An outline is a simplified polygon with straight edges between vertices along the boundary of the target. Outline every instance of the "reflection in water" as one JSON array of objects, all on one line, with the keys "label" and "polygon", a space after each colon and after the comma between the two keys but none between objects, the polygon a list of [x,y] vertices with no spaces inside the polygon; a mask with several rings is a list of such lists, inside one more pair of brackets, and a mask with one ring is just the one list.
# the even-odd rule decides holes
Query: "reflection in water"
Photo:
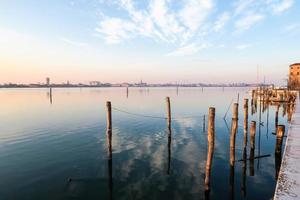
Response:
[{"label": "reflection in water", "polygon": [[279,125],[277,129],[276,136],[275,154],[275,178],[277,181],[280,168],[282,157],[282,146],[283,140],[285,129],[286,128],[282,125]]},{"label": "reflection in water", "polygon": [[255,141],[256,127],[256,123],[255,121],[251,121],[250,128],[250,163],[249,167],[250,171],[250,176],[254,176],[254,158],[255,154],[254,156],[255,150]]},{"label": "reflection in water", "polygon": [[109,196],[109,200],[112,200],[113,198],[113,189],[112,172],[112,130],[110,129],[108,129],[106,135],[107,139],[108,155],[108,185]]},{"label": "reflection in water", "polygon": [[172,140],[171,136],[172,137],[171,129],[169,129],[168,138],[168,161],[167,170],[167,174],[170,175],[171,158],[171,149],[172,143],[171,138]]},{"label": "reflection in water", "polygon": [[52,104],[52,88],[49,88],[49,92],[47,92],[47,96],[49,99],[50,104]]},{"label": "reflection in water", "polygon": [[243,157],[242,172],[242,184],[241,189],[243,197],[246,197],[246,181],[247,171],[246,173],[247,169],[247,150],[246,145],[243,150]]},{"label": "reflection in water", "polygon": [[[232,198],[239,199],[245,198],[254,199],[258,196],[268,199],[272,198],[275,182],[274,156],[260,161],[260,170],[267,173],[257,173],[255,178],[247,177],[245,172],[249,165],[245,158],[250,155],[249,149],[243,149],[243,134],[236,134],[236,158],[243,158],[243,163],[237,163],[228,171],[231,175],[230,179],[223,175],[224,169],[228,169],[229,152],[223,150],[229,149],[229,135],[226,126],[221,116],[227,111],[228,103],[239,91],[241,99],[247,97],[247,88],[239,88],[235,89],[227,88],[224,92],[219,88],[207,88],[203,94],[198,88],[180,88],[180,95],[176,96],[176,88],[151,88],[151,93],[140,92],[139,88],[130,88],[131,98],[127,99],[126,88],[83,88],[81,92],[77,89],[55,88],[56,105],[49,106],[50,92],[49,97],[45,99],[45,90],[36,89],[0,91],[0,98],[3,102],[0,115],[1,121],[0,144],[3,149],[0,154],[0,177],[7,187],[0,187],[1,199],[11,199],[11,195],[21,184],[24,189],[19,191],[15,199],[19,199],[28,194],[29,199],[72,199],[141,199],[145,200],[156,199],[195,199],[200,197],[209,199],[227,199],[230,185]],[[172,125],[172,131],[167,140],[166,121],[159,119],[148,119],[115,112],[114,116],[113,142],[111,131],[100,135],[100,131],[105,129],[105,110],[99,105],[109,99],[113,102],[114,106],[122,108],[130,112],[165,117],[165,105],[163,100],[168,94],[172,99],[172,111],[175,117],[194,115],[202,118],[193,119],[193,123],[180,123],[176,120]],[[221,115],[216,117],[216,156],[212,157],[214,163],[211,168],[210,191],[204,191],[203,177],[208,173],[205,166],[207,135],[198,133],[208,129],[205,123],[209,117],[203,115],[210,105],[215,105]],[[275,136],[268,139],[261,137],[261,149],[261,153],[274,150]],[[69,185],[66,198],[61,191],[69,177],[76,177]],[[234,191],[234,179],[238,179],[242,192]],[[269,117],[274,119],[275,107],[270,107]],[[51,168],[54,173],[46,173],[42,169]],[[258,115],[249,116],[249,120],[258,119]],[[287,118],[292,106],[287,105]],[[262,116],[262,121],[266,121],[267,111]],[[274,127],[274,120],[269,120],[269,125]],[[92,194],[98,198],[90,198],[86,195]],[[262,127],[261,132],[263,137],[266,130]],[[252,150],[252,162],[256,159]],[[235,188],[240,191],[239,186],[235,182]],[[281,118],[281,109],[279,121],[285,123]],[[112,145],[114,145],[114,153],[112,156]],[[25,120],[28,114],[32,118]],[[220,94],[225,101],[220,100]],[[250,145],[250,135],[247,141]],[[244,117],[242,112],[239,117]],[[36,181],[36,176],[41,178]],[[54,148],[44,148],[49,146]]]}]

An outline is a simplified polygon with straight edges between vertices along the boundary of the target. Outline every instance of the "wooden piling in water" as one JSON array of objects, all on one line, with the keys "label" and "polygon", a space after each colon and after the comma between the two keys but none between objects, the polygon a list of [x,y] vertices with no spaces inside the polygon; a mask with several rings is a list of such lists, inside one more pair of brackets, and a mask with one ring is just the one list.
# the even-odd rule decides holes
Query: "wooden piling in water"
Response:
[{"label": "wooden piling in water", "polygon": [[248,124],[248,99],[244,99],[244,147],[247,146],[247,140]]},{"label": "wooden piling in water", "polygon": [[171,111],[170,98],[168,97],[166,97],[167,111],[167,121],[168,129],[171,129]]},{"label": "wooden piling in water", "polygon": [[255,141],[256,127],[256,121],[251,121],[250,128],[250,148],[256,149],[255,148]]},{"label": "wooden piling in water", "polygon": [[251,121],[250,128],[250,166],[249,164],[250,170],[250,176],[254,176],[254,160],[255,154],[254,156],[255,150],[255,141],[256,127],[256,123],[255,121]]},{"label": "wooden piling in water", "polygon": [[232,119],[235,120],[233,119],[238,120],[238,106],[239,104],[238,103],[234,103],[233,108],[233,115]]},{"label": "wooden piling in water", "polygon": [[205,190],[208,191],[210,190],[210,178],[212,162],[214,150],[215,131],[215,108],[211,107],[209,109],[208,124],[208,128],[207,133],[208,133],[207,137],[208,141],[208,148],[206,165],[205,178]]},{"label": "wooden piling in water", "polygon": [[106,114],[107,126],[107,130],[111,130],[112,128],[112,122],[111,107],[111,103],[112,102],[108,101],[106,103],[106,110],[107,116]]},{"label": "wooden piling in water", "polygon": [[230,165],[233,166],[234,166],[235,158],[235,150],[236,136],[238,124],[238,120],[237,119],[233,119],[232,122],[231,128],[230,143]]}]

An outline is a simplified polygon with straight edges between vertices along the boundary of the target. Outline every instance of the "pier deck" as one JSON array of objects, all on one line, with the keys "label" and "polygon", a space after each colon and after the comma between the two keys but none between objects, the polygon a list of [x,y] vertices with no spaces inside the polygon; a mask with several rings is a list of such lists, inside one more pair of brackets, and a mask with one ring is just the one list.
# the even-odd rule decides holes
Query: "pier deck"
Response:
[{"label": "pier deck", "polygon": [[296,199],[300,199],[300,106],[298,101],[297,103],[294,115],[288,131],[287,139],[285,148],[278,180],[275,192],[274,200],[283,200]]}]

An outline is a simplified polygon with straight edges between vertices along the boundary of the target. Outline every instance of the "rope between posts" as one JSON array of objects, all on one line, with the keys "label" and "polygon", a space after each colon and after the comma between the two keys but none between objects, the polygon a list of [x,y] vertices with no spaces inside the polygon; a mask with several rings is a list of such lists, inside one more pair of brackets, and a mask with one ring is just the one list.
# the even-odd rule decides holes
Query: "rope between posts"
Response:
[{"label": "rope between posts", "polygon": [[[115,108],[117,107],[112,107],[113,110],[127,114],[135,116],[143,117],[148,118],[162,119],[166,120],[168,118],[166,117],[155,116],[140,114],[131,112],[123,110],[124,109]],[[181,119],[196,118],[202,118],[207,115],[203,115],[199,116],[195,115],[196,116],[189,116],[177,117],[173,117],[171,118],[175,120],[177,119]]]}]

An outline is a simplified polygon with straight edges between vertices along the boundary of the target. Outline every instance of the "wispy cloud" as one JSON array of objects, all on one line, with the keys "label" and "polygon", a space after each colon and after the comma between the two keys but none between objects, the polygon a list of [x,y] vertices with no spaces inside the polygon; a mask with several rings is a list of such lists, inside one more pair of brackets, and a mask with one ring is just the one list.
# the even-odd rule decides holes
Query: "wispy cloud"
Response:
[{"label": "wispy cloud", "polygon": [[279,2],[272,5],[273,11],[274,13],[279,14],[287,10],[292,7],[292,6],[294,2],[294,0],[283,0]]},{"label": "wispy cloud", "polygon": [[61,38],[60,39],[60,40],[70,45],[80,47],[85,47],[89,45],[86,43],[74,41],[64,37],[63,37]]},{"label": "wispy cloud", "polygon": [[214,28],[213,26],[214,31],[218,32],[219,31],[221,30],[228,21],[230,18],[230,16],[228,12],[225,12],[220,16],[219,17],[215,23],[214,24]]},{"label": "wispy cloud", "polygon": [[237,33],[238,32],[240,32],[248,29],[255,24],[260,21],[264,18],[264,15],[254,13],[250,13],[245,16],[241,18],[237,21],[236,21],[235,25]]},{"label": "wispy cloud", "polygon": [[300,30],[300,24],[296,23],[292,24],[290,24],[284,27],[284,31],[288,32]]},{"label": "wispy cloud", "polygon": [[241,45],[237,45],[236,48],[238,50],[243,50],[248,48],[252,46],[251,44],[239,44]]},{"label": "wispy cloud", "polygon": [[125,40],[139,36],[151,38],[155,40],[170,43],[177,43],[183,45],[188,43],[201,32],[201,28],[210,12],[212,11],[213,5],[213,0],[189,0],[183,1],[181,6],[177,9],[173,10],[170,0],[154,0],[149,2],[148,5],[143,8],[139,8],[135,4],[136,2],[132,0],[116,0],[115,3],[123,13],[122,17],[112,17],[105,14],[95,31],[104,37],[107,43],[119,43]]},{"label": "wispy cloud", "polygon": [[203,49],[207,48],[209,46],[205,44],[199,45],[198,45],[194,43],[180,47],[174,51],[167,54],[167,56],[182,56],[191,55],[196,53]]}]

